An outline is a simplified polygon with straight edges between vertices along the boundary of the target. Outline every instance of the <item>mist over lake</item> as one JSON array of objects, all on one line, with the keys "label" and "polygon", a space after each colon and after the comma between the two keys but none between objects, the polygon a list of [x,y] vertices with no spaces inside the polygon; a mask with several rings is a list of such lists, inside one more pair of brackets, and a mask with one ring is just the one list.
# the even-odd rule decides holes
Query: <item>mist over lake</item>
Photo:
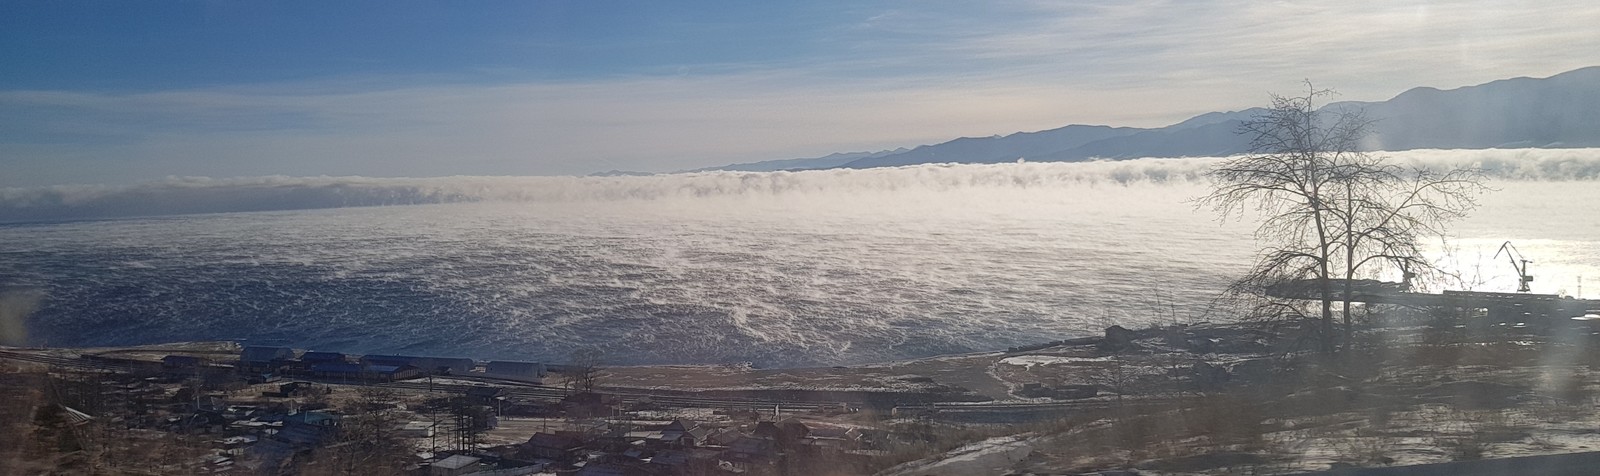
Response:
[{"label": "mist over lake", "polygon": [[[577,348],[601,347],[612,364],[711,364],[749,362],[762,366],[840,365],[986,350],[1096,333],[1106,325],[1229,319],[1212,311],[1212,299],[1258,250],[1249,219],[1224,222],[1189,202],[1207,190],[1201,174],[1214,159],[1143,159],[1117,162],[926,166],[842,171],[695,174],[642,177],[471,177],[432,179],[289,178],[185,179],[126,187],[7,189],[0,196],[0,215],[17,221],[209,211],[213,213],[0,225],[0,288],[39,298],[25,325],[32,345],[91,346],[222,339],[278,343],[321,350],[452,355],[561,361]],[[1600,199],[1600,150],[1573,149],[1557,151],[1424,151],[1388,154],[1415,164],[1467,162],[1488,168],[1495,191],[1435,249],[1443,262],[1466,275],[1477,289],[1510,291],[1516,274],[1494,251],[1508,239],[1534,262],[1535,292],[1576,294],[1582,276],[1587,297],[1600,294],[1600,218],[1589,212]]]}]

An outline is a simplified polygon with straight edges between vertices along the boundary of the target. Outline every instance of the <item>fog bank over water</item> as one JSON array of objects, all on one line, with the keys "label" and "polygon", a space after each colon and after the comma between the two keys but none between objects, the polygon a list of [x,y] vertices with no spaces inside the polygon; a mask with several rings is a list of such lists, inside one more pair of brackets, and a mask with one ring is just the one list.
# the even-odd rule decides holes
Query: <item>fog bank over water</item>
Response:
[{"label": "fog bank over water", "polygon": [[[288,210],[491,201],[529,202],[550,204],[650,200],[741,199],[827,199],[844,195],[891,193],[936,193],[969,189],[1015,189],[1066,187],[1094,184],[1197,182],[1215,158],[1147,159],[1114,161],[972,165],[930,165],[868,169],[839,169],[797,172],[720,172],[624,177],[524,177],[468,176],[429,178],[308,177],[277,176],[230,178],[185,177],[132,185],[76,185],[0,189],[0,222],[41,221],[253,211]],[[1479,166],[1495,178],[1522,180],[1593,180],[1600,177],[1600,149],[1489,149],[1485,150],[1420,150],[1380,154],[1404,165],[1427,167]]]}]

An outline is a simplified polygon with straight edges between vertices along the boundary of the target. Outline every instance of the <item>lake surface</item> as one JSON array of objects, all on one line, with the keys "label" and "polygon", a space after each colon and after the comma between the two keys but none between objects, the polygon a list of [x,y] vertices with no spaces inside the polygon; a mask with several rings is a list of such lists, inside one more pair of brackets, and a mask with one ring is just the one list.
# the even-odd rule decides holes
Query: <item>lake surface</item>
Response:
[{"label": "lake surface", "polygon": [[[838,365],[984,350],[1096,333],[1106,325],[1229,319],[1212,311],[1212,299],[1261,247],[1250,236],[1254,223],[1226,222],[1188,202],[1206,190],[1192,172],[1200,159],[1180,159],[1133,172],[1101,164],[1024,164],[914,167],[869,172],[736,174],[746,189],[670,194],[611,193],[603,199],[534,197],[465,203],[193,215],[0,226],[0,282],[12,307],[29,305],[25,325],[29,343],[80,346],[232,339],[335,351],[430,354],[562,361],[576,349],[599,346],[614,364],[700,364],[750,362],[762,366]],[[1535,291],[1577,294],[1580,277],[1590,279],[1585,296],[1600,294],[1600,181],[1497,178],[1474,215],[1451,226],[1450,240],[1433,248],[1479,290],[1513,290],[1515,273],[1494,251],[1508,239],[1534,262]],[[706,177],[648,178],[654,188],[700,188]],[[630,186],[626,179],[605,179],[594,188]]]}]

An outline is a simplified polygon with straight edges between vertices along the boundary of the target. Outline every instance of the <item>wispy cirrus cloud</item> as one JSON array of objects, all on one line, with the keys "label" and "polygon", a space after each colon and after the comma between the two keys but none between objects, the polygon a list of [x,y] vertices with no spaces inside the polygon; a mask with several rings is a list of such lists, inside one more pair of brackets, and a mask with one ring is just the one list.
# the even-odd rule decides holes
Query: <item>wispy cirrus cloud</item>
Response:
[{"label": "wispy cirrus cloud", "polygon": [[1229,84],[1249,83],[1252,89],[1289,86],[1306,77],[1341,86],[1346,92],[1362,96],[1391,94],[1413,86],[1457,87],[1518,75],[1547,75],[1600,63],[1600,38],[1588,26],[1600,20],[1600,5],[1582,1],[1527,2],[1498,0],[1470,0],[1450,2],[1361,0],[1348,2],[1282,2],[1142,0],[1130,2],[1027,2],[1011,4],[1023,12],[1015,23],[997,26],[987,34],[962,36],[967,40],[946,45],[951,50],[974,57],[1034,62],[1042,70],[1077,70],[1091,82],[1122,81],[1133,88],[1199,82],[1218,91],[1231,91]]}]

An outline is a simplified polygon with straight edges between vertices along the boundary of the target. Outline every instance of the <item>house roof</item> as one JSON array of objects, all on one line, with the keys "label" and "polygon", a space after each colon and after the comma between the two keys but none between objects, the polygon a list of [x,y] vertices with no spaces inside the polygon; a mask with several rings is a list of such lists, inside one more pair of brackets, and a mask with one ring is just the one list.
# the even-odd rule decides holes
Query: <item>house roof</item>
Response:
[{"label": "house roof", "polygon": [[753,432],[756,436],[782,438],[800,438],[806,436],[809,432],[809,427],[799,420],[793,418],[789,418],[776,423],[768,421],[759,422]]},{"label": "house roof", "polygon": [[623,433],[620,437],[630,440],[655,439],[658,440],[662,437],[661,431],[642,430],[640,431],[628,431]]},{"label": "house roof", "polygon": [[58,404],[65,415],[68,422],[72,424],[78,424],[87,422],[93,420],[94,417],[86,413],[67,406]]},{"label": "house roof", "polygon": [[751,454],[759,454],[771,451],[774,445],[773,441],[768,439],[749,437],[741,437],[729,445],[729,451],[736,453]]},{"label": "house roof", "polygon": [[803,445],[814,447],[842,448],[846,447],[845,440],[834,438],[824,438],[808,437],[800,440],[799,443]]},{"label": "house roof", "polygon": [[300,360],[305,361],[342,361],[346,358],[345,354],[337,352],[308,351],[301,355]]},{"label": "house roof", "polygon": [[397,355],[380,355],[371,354],[367,355],[364,355],[359,359],[364,362],[373,361],[387,361],[408,363],[415,360],[424,359],[424,357]]},{"label": "house roof", "polygon": [[662,431],[686,431],[691,428],[696,428],[698,424],[679,419],[681,420],[674,420],[664,427]]},{"label": "house roof", "polygon": [[478,463],[482,459],[480,458],[464,455],[453,455],[449,457],[431,464],[431,466],[454,470],[461,469]]},{"label": "house roof", "polygon": [[247,362],[268,362],[279,359],[284,359],[292,357],[293,353],[292,349],[281,347],[247,346],[242,349],[241,354],[241,360]]},{"label": "house roof", "polygon": [[575,474],[579,476],[626,476],[631,474],[626,467],[610,464],[599,464],[595,465],[587,465]]},{"label": "house roof", "polygon": [[560,435],[545,433],[535,433],[528,441],[529,446],[566,450],[573,449],[581,446],[581,442],[574,438]]},{"label": "house roof", "polygon": [[687,435],[699,440],[703,440],[712,433],[712,429],[704,427],[697,427],[685,432]]},{"label": "house roof", "polygon": [[699,441],[703,440],[711,433],[711,429],[701,426],[693,421],[675,420],[661,430],[662,437],[660,438],[671,441],[676,441],[686,437]]},{"label": "house roof", "polygon": [[687,452],[671,450],[657,452],[650,460],[651,463],[675,466],[689,463],[690,456]]},{"label": "house roof", "polygon": [[723,445],[731,443],[744,435],[736,429],[732,428],[710,430],[703,440],[707,443],[717,445]]}]

